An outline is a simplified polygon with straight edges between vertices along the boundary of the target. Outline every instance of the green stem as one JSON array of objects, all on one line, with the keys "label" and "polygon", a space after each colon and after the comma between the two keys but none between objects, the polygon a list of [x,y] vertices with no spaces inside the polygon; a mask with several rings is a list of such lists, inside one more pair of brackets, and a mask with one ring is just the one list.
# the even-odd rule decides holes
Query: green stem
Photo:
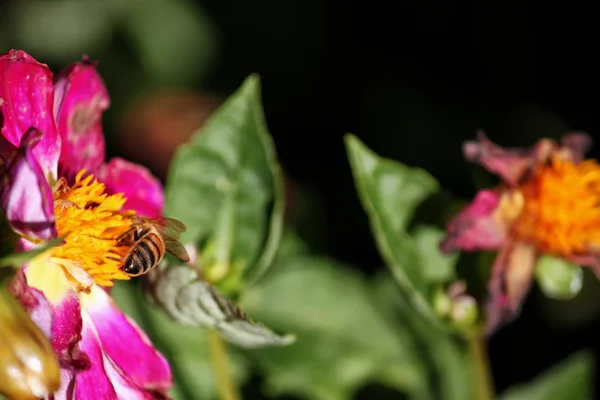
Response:
[{"label": "green stem", "polygon": [[240,400],[241,398],[231,377],[229,369],[227,352],[225,344],[217,332],[211,329],[207,331],[208,335],[208,343],[210,350],[214,374],[215,374],[218,391],[222,400]]},{"label": "green stem", "polygon": [[492,378],[486,348],[486,344],[482,336],[476,334],[469,338],[469,351],[475,375],[475,400],[493,400],[495,396]]}]

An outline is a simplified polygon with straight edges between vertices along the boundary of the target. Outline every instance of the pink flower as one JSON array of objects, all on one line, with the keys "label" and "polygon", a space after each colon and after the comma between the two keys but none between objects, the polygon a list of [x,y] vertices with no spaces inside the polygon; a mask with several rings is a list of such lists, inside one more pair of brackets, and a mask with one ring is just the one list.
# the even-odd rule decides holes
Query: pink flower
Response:
[{"label": "pink flower", "polygon": [[[101,237],[106,228],[126,230],[131,226],[131,217],[136,211],[143,216],[156,217],[162,214],[163,195],[160,183],[143,167],[117,158],[104,164],[105,152],[100,119],[109,102],[106,90],[92,63],[85,59],[68,67],[53,80],[51,70],[22,51],[13,50],[0,57],[0,108],[2,127],[0,142],[0,205],[14,231],[21,235],[20,249],[28,249],[57,236],[63,237],[63,244],[45,252],[23,267],[24,272],[12,285],[13,292],[27,308],[32,318],[49,337],[61,363],[61,388],[52,399],[147,399],[166,398],[173,381],[168,363],[134,322],[118,310],[108,294],[114,279],[130,279],[121,269],[119,259],[123,250],[115,247],[115,241]],[[92,174],[84,178],[84,170],[97,175],[102,182],[94,180]]]},{"label": "pink flower", "polygon": [[500,176],[502,184],[496,188],[483,190],[478,193],[473,202],[465,207],[448,225],[448,235],[441,245],[442,251],[449,252],[460,249],[469,251],[480,250],[497,250],[498,254],[492,268],[492,275],[488,285],[489,297],[487,305],[487,332],[490,333],[516,316],[531,285],[534,268],[538,257],[545,254],[559,257],[577,264],[591,267],[596,273],[600,275],[600,166],[595,160],[584,160],[584,154],[591,146],[591,137],[582,133],[573,133],[565,136],[560,144],[548,139],[541,139],[532,149],[505,149],[497,146],[480,133],[477,141],[466,142],[462,148],[467,160],[481,164],[489,171]]}]

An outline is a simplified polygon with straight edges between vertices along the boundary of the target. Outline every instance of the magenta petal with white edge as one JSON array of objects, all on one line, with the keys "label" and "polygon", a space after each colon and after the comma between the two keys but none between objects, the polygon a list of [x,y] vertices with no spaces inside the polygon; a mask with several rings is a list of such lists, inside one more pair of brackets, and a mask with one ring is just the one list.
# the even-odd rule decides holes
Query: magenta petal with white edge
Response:
[{"label": "magenta petal with white edge", "polygon": [[[112,361],[107,355],[103,349],[103,345],[97,333],[96,328],[88,315],[84,315],[83,319],[82,344],[82,348],[89,356],[92,362],[91,367],[87,370],[77,374],[75,387],[76,399],[105,399],[110,400],[114,399],[141,400],[151,400],[155,398],[151,393],[137,387],[126,375],[128,371],[121,371]],[[125,341],[124,336],[120,340]],[[163,398],[159,394],[158,398]]]},{"label": "magenta petal with white edge", "polygon": [[86,297],[84,307],[92,320],[104,352],[125,375],[137,386],[141,389],[154,391],[160,393],[166,394],[173,385],[171,371],[168,362],[153,346],[148,338],[135,322],[130,319],[119,310],[105,291],[95,285],[90,295]]},{"label": "magenta petal with white edge", "polygon": [[114,400],[118,399],[117,394],[104,367],[104,358],[101,346],[94,330],[93,325],[88,318],[84,318],[82,337],[80,344],[81,348],[88,356],[91,362],[88,369],[81,371],[76,374],[75,394],[75,399],[93,399]]},{"label": "magenta petal with white edge", "polygon": [[43,136],[33,152],[46,177],[50,176],[56,180],[58,160],[60,153],[60,138],[57,133],[53,115],[53,92],[52,73],[46,65],[38,62],[25,52],[18,50],[12,50],[8,53],[0,56],[0,111],[3,116],[2,136],[8,139],[13,145],[18,146],[21,141],[21,138],[30,127],[36,128],[42,132]]},{"label": "magenta petal with white edge", "polygon": [[52,344],[62,364],[67,365],[76,369],[82,369],[89,368],[90,360],[81,347],[82,333],[82,323],[81,308],[78,296],[72,290],[68,295],[63,298],[61,302],[53,307],[54,321],[52,331]]},{"label": "magenta petal with white edge", "polygon": [[94,173],[98,180],[106,185],[107,192],[111,194],[118,193],[123,193],[127,200],[123,208],[130,210],[134,210],[142,216],[153,218],[161,217],[164,205],[164,197],[162,185],[159,180],[150,173],[150,171],[141,165],[129,162],[120,158],[113,158]]},{"label": "magenta petal with white edge", "polygon": [[84,59],[81,63],[72,64],[56,76],[55,81],[54,104],[54,113],[59,133],[62,139],[61,157],[59,161],[61,172],[71,178],[84,168],[92,172],[104,162],[105,154],[105,145],[101,122],[102,113],[109,107],[110,102],[108,94],[103,82],[95,68],[96,64]]},{"label": "magenta petal with white edge", "polygon": [[491,190],[482,190],[476,195],[475,199],[450,221],[447,228],[447,237],[440,245],[441,250],[447,253],[460,249],[469,251],[478,250],[494,250],[501,246],[507,237],[507,227],[502,224],[502,220],[496,217],[495,213],[500,203],[500,194]]},{"label": "magenta petal with white edge", "polygon": [[49,397],[49,400],[72,400],[76,399],[75,394],[75,373],[73,370],[65,368],[61,368],[60,373],[60,380],[61,384],[59,390]]},{"label": "magenta petal with white edge", "polygon": [[139,389],[129,380],[123,375],[128,373],[126,372],[121,372],[115,364],[104,353],[104,368],[110,380],[117,395],[118,399],[139,400],[157,400],[168,399],[168,397],[164,396],[160,393],[154,393]]},{"label": "magenta petal with white edge", "polygon": [[19,233],[36,239],[49,240],[57,235],[53,210],[53,198],[52,191],[34,155],[34,150],[41,145],[41,132],[32,128],[21,138],[21,145],[11,158],[5,161],[0,174],[2,181],[0,188],[0,205],[12,229]]}]

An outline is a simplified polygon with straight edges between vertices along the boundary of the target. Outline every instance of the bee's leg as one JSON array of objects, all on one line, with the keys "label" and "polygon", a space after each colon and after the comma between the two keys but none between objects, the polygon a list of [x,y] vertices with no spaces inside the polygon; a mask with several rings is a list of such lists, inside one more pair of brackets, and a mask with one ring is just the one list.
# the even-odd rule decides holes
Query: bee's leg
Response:
[{"label": "bee's leg", "polygon": [[[129,230],[124,233],[118,236],[104,236],[102,237],[93,235],[89,235],[87,236],[92,237],[101,240],[110,240],[122,244],[123,240],[128,232]],[[105,234],[109,233],[115,229],[114,227],[108,227],[110,228],[106,228],[103,232],[103,234]]]},{"label": "bee's leg", "polygon": [[55,184],[53,189],[53,193],[65,193],[69,188],[68,183],[65,177],[62,177],[58,179],[58,180]]},{"label": "bee's leg", "polygon": [[135,229],[131,228],[124,232],[120,235],[115,238],[115,241],[119,243],[130,242],[135,242]]},{"label": "bee's leg", "polygon": [[99,240],[111,240],[111,241],[115,240],[114,238],[110,237],[101,237],[93,235],[85,235]]},{"label": "bee's leg", "polygon": [[77,204],[71,201],[67,200],[60,200],[60,199],[54,201],[54,208],[60,208],[60,215],[62,215],[62,214],[66,208],[73,207],[80,208]]},{"label": "bee's leg", "polygon": [[[134,222],[131,227],[124,232],[115,239],[119,243],[128,244],[132,244],[139,240],[149,229],[144,225],[140,225],[136,224],[136,220],[134,219]],[[139,219],[137,217],[134,218]]]},{"label": "bee's leg", "polygon": [[75,203],[69,200],[63,200],[57,199],[59,200],[55,200],[54,203],[55,208],[58,207],[64,208],[68,207],[72,207],[81,208]]}]

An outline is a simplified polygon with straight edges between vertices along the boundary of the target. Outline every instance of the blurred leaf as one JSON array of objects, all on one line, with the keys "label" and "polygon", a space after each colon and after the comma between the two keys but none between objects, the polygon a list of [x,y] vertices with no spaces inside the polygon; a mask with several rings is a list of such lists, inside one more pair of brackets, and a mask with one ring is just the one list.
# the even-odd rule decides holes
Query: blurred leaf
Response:
[{"label": "blurred leaf", "polygon": [[165,84],[190,84],[206,73],[215,57],[216,49],[216,34],[215,29],[210,20],[196,2],[180,0],[145,0],[134,2],[137,7],[131,7],[130,13],[126,21],[126,27],[135,41],[135,48],[138,52],[143,64],[153,81]]},{"label": "blurred leaf", "polygon": [[413,235],[420,257],[420,261],[423,268],[423,274],[428,282],[447,282],[455,279],[455,265],[458,258],[458,254],[452,255],[445,255],[440,251],[439,244],[445,236],[445,232],[437,228],[423,225],[419,225],[414,230]]},{"label": "blurred leaf", "polygon": [[553,367],[528,383],[519,385],[509,389],[499,398],[502,400],[590,400],[594,398],[593,393],[593,358],[588,352],[579,352],[558,365]]},{"label": "blurred leaf", "polygon": [[369,382],[379,382],[406,393],[413,399],[426,399],[427,388],[423,381],[423,369],[414,352],[414,344],[410,335],[405,329],[393,330],[371,300],[370,288],[363,282],[364,278],[342,265],[328,259],[305,255],[287,257],[262,281],[244,291],[241,301],[242,306],[259,319],[280,330],[294,332],[297,336],[297,342],[287,347],[256,350],[250,353],[266,376],[266,389],[269,394],[277,395],[285,393],[299,395],[305,398],[331,400],[351,398],[355,391]]},{"label": "blurred leaf", "polygon": [[302,255],[308,255],[310,251],[307,245],[293,230],[289,229],[284,229],[277,252],[276,257],[273,263],[277,265],[282,263],[289,259]]},{"label": "blurred leaf", "polygon": [[538,259],[535,271],[536,279],[543,293],[550,298],[564,300],[573,298],[579,293],[583,285],[583,271],[579,266],[559,258],[548,256],[543,256]]},{"label": "blurred leaf", "polygon": [[184,325],[199,326],[216,330],[222,337],[239,346],[247,348],[288,345],[294,341],[293,335],[280,335],[275,333],[268,328],[251,320],[241,309],[223,297],[218,290],[208,283],[199,279],[196,272],[187,266],[173,266],[165,269],[156,269],[148,276],[152,286],[151,293],[155,300],[170,317]]},{"label": "blurred leaf", "polygon": [[277,249],[283,224],[284,195],[282,173],[278,164],[272,142],[264,123],[259,92],[260,83],[257,75],[251,75],[244,83],[208,121],[203,129],[195,134],[192,142],[179,148],[172,164],[166,190],[166,214],[185,222],[189,229],[182,237],[182,242],[205,246],[201,250],[203,271],[211,282],[219,281],[213,276],[218,272],[227,277],[225,282],[217,282],[219,288],[232,293],[240,288],[244,279],[249,283],[257,280],[269,268]]},{"label": "blurred leaf", "polygon": [[5,11],[8,15],[9,31],[21,48],[25,48],[38,59],[54,60],[63,62],[67,60],[70,62],[79,60],[83,54],[89,54],[107,43],[115,22],[112,17],[105,1],[85,2],[74,0],[31,0],[12,2],[12,7]]},{"label": "blurred leaf", "polygon": [[[435,272],[438,266],[424,265],[432,261],[430,251],[421,255],[419,246],[406,231],[416,207],[427,197],[438,189],[438,183],[426,171],[416,168],[411,168],[400,163],[379,157],[365,146],[359,139],[352,135],[346,135],[346,145],[358,194],[371,223],[371,227],[380,252],[398,282],[410,295],[420,311],[435,319],[430,300],[430,277],[426,275],[434,272],[443,275],[443,266]],[[428,247],[421,236],[421,248]],[[455,262],[449,258],[448,263]]]},{"label": "blurred leaf", "polygon": [[411,306],[405,294],[397,290],[395,283],[391,280],[387,273],[376,276],[374,283],[374,299],[384,314],[387,321],[395,326],[397,330],[410,329],[416,341],[415,348],[420,350],[418,357],[424,365],[424,369],[428,374],[421,379],[427,379],[430,390],[436,394],[432,398],[443,400],[462,400],[473,399],[474,391],[474,374],[468,355],[467,346],[464,340],[452,336],[437,326],[431,324],[431,320],[425,318]]},{"label": "blurred leaf", "polygon": [[61,238],[54,238],[49,241],[41,247],[33,250],[15,253],[0,258],[0,267],[19,267],[27,263],[29,260],[58,245],[61,244],[62,240]]},{"label": "blurred leaf", "polygon": [[[148,335],[154,344],[169,360],[173,371],[175,384],[172,395],[175,400],[203,399],[204,400],[219,399],[216,384],[216,379],[213,372],[208,345],[207,331],[201,328],[177,325],[176,328],[169,318],[157,310],[150,307],[144,300],[138,287],[128,282],[118,282],[112,290],[112,295],[122,311],[133,318]],[[234,381],[240,386],[248,379],[249,371],[243,357],[230,349],[230,356],[229,363]]]}]

